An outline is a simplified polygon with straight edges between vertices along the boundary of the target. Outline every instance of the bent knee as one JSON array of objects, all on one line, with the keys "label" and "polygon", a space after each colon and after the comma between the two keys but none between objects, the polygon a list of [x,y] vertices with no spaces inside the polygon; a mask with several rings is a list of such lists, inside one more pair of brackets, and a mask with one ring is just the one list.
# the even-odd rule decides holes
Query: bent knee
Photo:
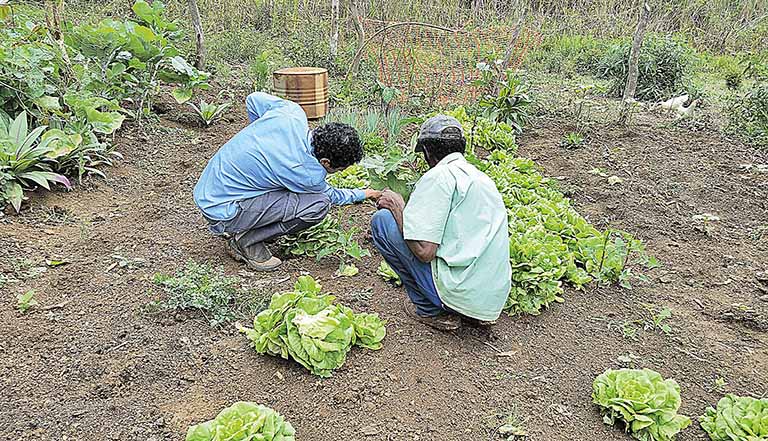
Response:
[{"label": "bent knee", "polygon": [[394,217],[390,210],[386,209],[380,209],[372,216],[371,223],[371,230],[374,237],[384,237],[393,228],[398,228]]},{"label": "bent knee", "polygon": [[331,206],[330,198],[324,194],[315,194],[311,196],[312,198],[311,203],[304,209],[300,216],[301,220],[311,224],[316,224],[321,222],[326,217],[330,210]]}]

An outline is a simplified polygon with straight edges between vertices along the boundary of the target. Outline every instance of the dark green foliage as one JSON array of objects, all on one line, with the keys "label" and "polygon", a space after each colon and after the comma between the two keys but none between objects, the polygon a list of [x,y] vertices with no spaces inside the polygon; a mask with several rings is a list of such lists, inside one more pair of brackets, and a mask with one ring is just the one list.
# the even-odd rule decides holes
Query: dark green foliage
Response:
[{"label": "dark green foliage", "polygon": [[741,94],[732,96],[730,100],[728,111],[729,122],[727,131],[753,144],[764,148],[768,147],[768,83],[762,82],[757,82],[750,89]]},{"label": "dark green foliage", "polygon": [[361,246],[358,241],[354,239],[354,235],[358,233],[359,229],[355,227],[347,228],[342,228],[340,219],[341,213],[338,217],[329,215],[319,224],[293,235],[282,237],[282,245],[285,251],[293,255],[314,257],[319,260],[325,257],[332,256],[339,258],[343,262],[349,257],[359,260],[363,257],[370,256],[370,252]]},{"label": "dark green foliage", "polygon": [[498,93],[495,95],[486,95],[478,103],[484,117],[496,123],[504,123],[513,128],[516,134],[521,134],[523,129],[530,119],[529,109],[532,102],[528,94],[527,88],[524,84],[521,79],[508,71],[506,80],[498,81]]},{"label": "dark green foliage", "polygon": [[[694,58],[694,52],[687,44],[677,39],[667,36],[650,35],[646,37],[641,50],[639,61],[639,74],[636,95],[637,100],[656,101],[666,99],[673,95],[678,95],[687,90],[690,82]],[[622,96],[627,78],[629,57],[631,45],[630,41],[623,41],[611,45],[597,64],[596,71],[597,76],[605,79],[612,80],[612,87],[610,93],[615,96]]]}]

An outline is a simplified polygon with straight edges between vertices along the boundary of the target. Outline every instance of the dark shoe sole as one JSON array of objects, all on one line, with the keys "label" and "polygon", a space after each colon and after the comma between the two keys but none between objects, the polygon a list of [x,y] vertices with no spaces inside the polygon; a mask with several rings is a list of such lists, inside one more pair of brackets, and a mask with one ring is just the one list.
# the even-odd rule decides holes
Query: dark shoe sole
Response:
[{"label": "dark shoe sole", "polygon": [[449,314],[444,314],[434,317],[422,317],[417,314],[415,305],[410,300],[407,295],[404,300],[403,307],[407,315],[411,318],[434,329],[446,332],[457,330],[461,327],[461,320],[456,316]]}]

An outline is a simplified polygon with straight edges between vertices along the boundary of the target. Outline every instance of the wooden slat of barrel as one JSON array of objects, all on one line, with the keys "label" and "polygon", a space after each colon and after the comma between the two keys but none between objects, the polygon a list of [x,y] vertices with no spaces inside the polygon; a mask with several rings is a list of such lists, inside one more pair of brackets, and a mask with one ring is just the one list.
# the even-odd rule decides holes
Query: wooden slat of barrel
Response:
[{"label": "wooden slat of barrel", "polygon": [[328,111],[328,72],[325,68],[305,67],[294,67],[281,69],[273,73],[274,93],[297,103],[302,107],[309,119],[316,119],[325,116]]}]

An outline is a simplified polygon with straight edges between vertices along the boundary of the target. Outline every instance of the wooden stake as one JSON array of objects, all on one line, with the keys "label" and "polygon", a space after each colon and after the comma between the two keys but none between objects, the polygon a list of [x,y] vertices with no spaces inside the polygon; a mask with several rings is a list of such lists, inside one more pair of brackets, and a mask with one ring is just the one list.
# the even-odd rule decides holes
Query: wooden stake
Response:
[{"label": "wooden stake", "polygon": [[205,69],[206,61],[206,52],[204,42],[204,35],[198,6],[196,0],[188,0],[189,11],[195,34],[196,53],[195,62],[195,67],[202,70]]},{"label": "wooden stake", "polygon": [[339,0],[331,0],[331,28],[330,49],[330,53],[331,57],[336,57],[338,50],[339,28]]}]

